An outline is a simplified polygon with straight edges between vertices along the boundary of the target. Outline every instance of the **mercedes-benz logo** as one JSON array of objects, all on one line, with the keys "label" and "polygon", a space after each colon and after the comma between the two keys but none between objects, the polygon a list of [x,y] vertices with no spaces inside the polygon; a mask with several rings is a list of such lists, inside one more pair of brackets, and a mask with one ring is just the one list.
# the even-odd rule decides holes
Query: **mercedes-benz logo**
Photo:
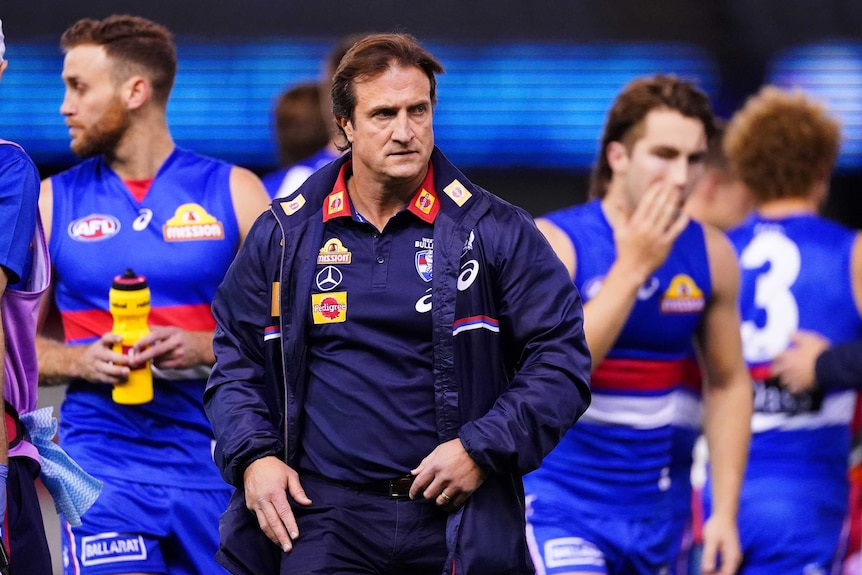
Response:
[{"label": "mercedes-benz logo", "polygon": [[329,291],[337,287],[341,282],[343,278],[342,272],[336,267],[331,265],[327,266],[317,273],[316,278],[316,286],[322,291]]}]

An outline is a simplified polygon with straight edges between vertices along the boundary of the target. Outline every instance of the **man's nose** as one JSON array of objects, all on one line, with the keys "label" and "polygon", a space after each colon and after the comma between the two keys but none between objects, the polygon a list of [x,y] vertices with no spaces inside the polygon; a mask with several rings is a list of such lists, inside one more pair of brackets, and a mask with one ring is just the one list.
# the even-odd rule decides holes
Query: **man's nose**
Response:
[{"label": "man's nose", "polygon": [[395,140],[404,143],[408,142],[413,138],[414,133],[409,121],[406,111],[402,111],[394,118],[394,127],[392,137]]}]

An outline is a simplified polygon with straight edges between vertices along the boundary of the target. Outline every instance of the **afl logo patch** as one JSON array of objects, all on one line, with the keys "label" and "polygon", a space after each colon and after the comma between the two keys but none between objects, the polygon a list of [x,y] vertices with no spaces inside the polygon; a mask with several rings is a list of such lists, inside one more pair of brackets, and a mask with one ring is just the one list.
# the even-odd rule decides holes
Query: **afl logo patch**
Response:
[{"label": "afl logo patch", "polygon": [[119,220],[113,216],[101,214],[92,214],[76,220],[70,223],[68,229],[68,235],[74,240],[82,242],[94,242],[108,239],[116,235],[119,231],[121,226]]}]

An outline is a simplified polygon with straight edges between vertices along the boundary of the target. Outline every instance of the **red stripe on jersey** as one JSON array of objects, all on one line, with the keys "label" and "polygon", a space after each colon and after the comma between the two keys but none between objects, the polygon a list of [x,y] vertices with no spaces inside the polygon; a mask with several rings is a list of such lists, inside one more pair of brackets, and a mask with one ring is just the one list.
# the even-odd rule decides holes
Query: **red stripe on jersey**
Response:
[{"label": "red stripe on jersey", "polygon": [[659,361],[606,358],[591,374],[591,388],[596,390],[646,392],[657,392],[668,391],[681,386],[700,393],[701,385],[701,374],[697,361],[690,359],[671,361]]},{"label": "red stripe on jersey", "polygon": [[763,381],[767,380],[771,378],[771,364],[759,364],[750,366],[749,370],[752,380],[757,381]]},{"label": "red stripe on jersey", "polygon": [[[195,305],[155,307],[150,310],[149,324],[155,326],[176,326],[188,331],[210,331],[215,329],[215,321],[211,313],[211,308],[209,304],[199,304]],[[111,331],[113,324],[113,320],[109,312],[101,310],[71,312],[69,311],[61,313],[66,342],[74,342],[87,339],[98,338],[103,334]]]}]

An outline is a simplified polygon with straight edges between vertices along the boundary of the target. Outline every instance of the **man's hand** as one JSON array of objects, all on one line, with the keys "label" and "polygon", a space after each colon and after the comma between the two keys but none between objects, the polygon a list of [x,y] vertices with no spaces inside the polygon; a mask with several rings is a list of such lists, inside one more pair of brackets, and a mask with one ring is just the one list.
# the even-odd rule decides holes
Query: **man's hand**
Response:
[{"label": "man's hand", "polygon": [[268,456],[257,460],[248,466],[244,474],[244,483],[246,503],[248,509],[255,513],[260,527],[269,539],[281,547],[284,552],[292,551],[293,540],[299,538],[299,530],[287,498],[288,492],[297,504],[306,506],[312,503],[303,490],[297,472],[276,457]]},{"label": "man's hand", "polygon": [[816,361],[820,354],[830,347],[831,343],[828,339],[814,332],[801,330],[791,336],[791,346],[774,358],[771,367],[771,374],[779,379],[782,384],[792,393],[796,394],[809,390],[817,384],[816,377]]},{"label": "man's hand", "polygon": [[409,494],[412,500],[420,493],[428,500],[435,500],[438,505],[450,509],[459,509],[485,479],[486,474],[467,453],[459,439],[453,439],[438,446],[420,462],[419,466],[410,472],[415,478]]},{"label": "man's hand", "polygon": [[113,385],[126,382],[129,374],[129,358],[125,355],[113,351],[113,345],[121,343],[122,338],[116,334],[106,333],[98,340],[86,347],[78,357],[78,371],[81,377],[91,382],[99,382]]},{"label": "man's hand", "polygon": [[[664,263],[676,239],[689,223],[689,218],[682,208],[682,201],[680,191],[674,187],[662,182],[656,182],[650,187],[633,212],[614,227],[614,239],[617,250],[617,260],[620,264],[639,271],[638,276],[644,281],[659,267]],[[615,207],[621,214],[625,211],[620,207]]]},{"label": "man's hand", "polygon": [[140,368],[150,359],[158,369],[180,369],[196,367],[202,365],[212,365],[212,332],[187,331],[174,326],[153,326],[150,333],[143,337],[133,346],[131,356],[131,368]]},{"label": "man's hand", "polygon": [[718,515],[714,515],[704,523],[703,534],[703,550],[701,570],[704,575],[732,575],[736,573],[742,558],[741,550],[736,523],[732,518],[728,519]]}]

